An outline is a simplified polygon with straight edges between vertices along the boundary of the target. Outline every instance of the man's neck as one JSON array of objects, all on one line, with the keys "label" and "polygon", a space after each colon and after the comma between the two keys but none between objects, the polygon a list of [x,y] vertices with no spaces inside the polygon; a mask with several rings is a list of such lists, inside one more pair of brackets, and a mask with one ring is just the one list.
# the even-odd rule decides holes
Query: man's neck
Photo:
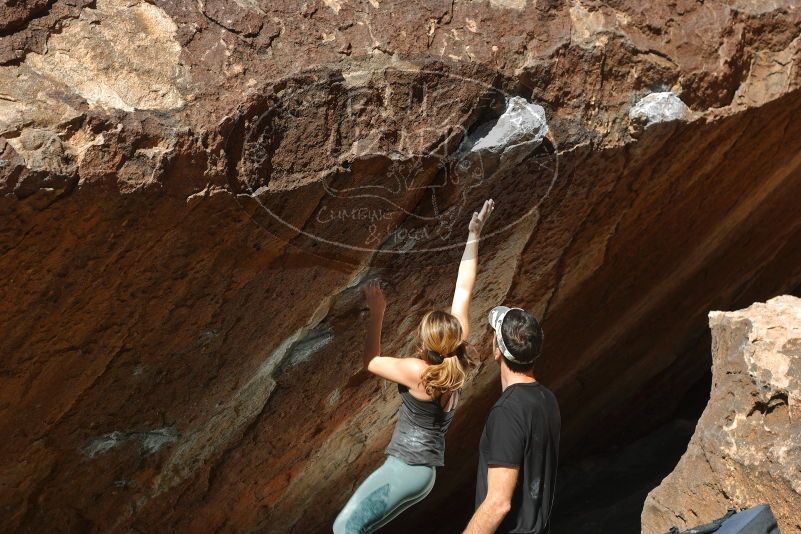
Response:
[{"label": "man's neck", "polygon": [[525,373],[517,373],[512,371],[505,365],[501,363],[500,368],[501,381],[502,385],[502,390],[506,390],[511,385],[521,383],[532,383],[537,381],[533,374],[533,371]]}]

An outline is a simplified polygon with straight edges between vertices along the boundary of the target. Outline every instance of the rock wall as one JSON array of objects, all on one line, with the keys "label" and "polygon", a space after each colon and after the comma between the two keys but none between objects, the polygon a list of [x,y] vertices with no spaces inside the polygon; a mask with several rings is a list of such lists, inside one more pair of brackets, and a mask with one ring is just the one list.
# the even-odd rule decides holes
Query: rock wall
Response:
[{"label": "rock wall", "polygon": [[[639,2],[405,2],[329,0],[303,3],[60,1],[15,3],[0,10],[0,437],[0,516],[10,530],[133,530],[324,532],[354,485],[380,461],[399,401],[393,388],[359,372],[364,320],[359,283],[377,275],[387,283],[384,352],[408,354],[417,320],[432,306],[448,306],[468,213],[489,195],[497,201],[492,233],[481,242],[481,267],[472,314],[478,353],[489,350],[485,312],[501,301],[532,309],[543,318],[548,341],[539,377],[556,391],[564,416],[564,457],[618,438],[621,428],[656,426],[680,392],[708,367],[687,354],[703,334],[706,310],[737,307],[801,284],[801,98],[800,13],[794,2],[684,2],[644,7]],[[410,512],[405,527],[453,528],[470,510],[477,438],[487,409],[499,392],[495,366],[481,364],[449,435],[447,463],[430,498]],[[477,154],[513,96],[544,109],[548,134]]]},{"label": "rock wall", "polygon": [[801,504],[801,445],[798,441],[801,425],[798,412],[801,387],[801,299],[784,295],[735,312],[713,312],[708,315],[713,338],[713,383],[710,401],[699,421],[686,452],[673,472],[648,496],[642,515],[643,533],[665,533],[673,524],[683,529],[721,517],[729,506],[744,508],[766,503],[770,505],[783,533],[801,531],[798,511]]}]

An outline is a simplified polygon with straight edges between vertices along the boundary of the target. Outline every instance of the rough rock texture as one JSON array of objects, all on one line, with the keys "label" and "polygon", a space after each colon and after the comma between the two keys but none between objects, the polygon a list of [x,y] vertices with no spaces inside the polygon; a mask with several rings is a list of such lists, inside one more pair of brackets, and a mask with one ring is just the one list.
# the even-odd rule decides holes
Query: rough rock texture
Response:
[{"label": "rough rock texture", "polygon": [[[709,367],[693,356],[708,309],[732,309],[801,284],[801,37],[801,13],[793,0],[645,3],[634,1],[351,2],[58,0],[11,3],[0,8],[0,518],[10,531],[228,531],[313,532],[325,530],[353,487],[381,458],[399,401],[395,389],[359,372],[364,320],[359,283],[376,275],[387,282],[384,352],[408,354],[417,321],[428,308],[448,304],[468,214],[488,195],[497,201],[492,233],[482,240],[473,340],[482,354],[489,349],[485,312],[500,301],[526,307],[543,316],[548,342],[539,375],[558,395],[564,418],[563,457],[618,440],[624,430],[660,425],[680,393]],[[498,395],[496,368],[486,363],[477,369],[450,432],[446,463],[432,495],[391,528],[452,530],[470,510],[477,439],[487,409]],[[497,124],[509,96],[544,108],[549,134],[535,150],[512,154],[510,166],[487,158],[459,159],[464,138]],[[632,139],[628,112],[644,96],[671,90],[693,113],[680,120],[654,124]]]},{"label": "rough rock texture", "polygon": [[744,508],[766,503],[770,505],[783,532],[801,532],[801,441],[801,298],[782,296],[733,312],[710,312],[709,319],[712,334],[713,384],[709,404],[699,420],[686,452],[672,473],[648,495],[642,515],[643,533],[664,534],[673,524],[683,529],[723,516],[728,506]]}]

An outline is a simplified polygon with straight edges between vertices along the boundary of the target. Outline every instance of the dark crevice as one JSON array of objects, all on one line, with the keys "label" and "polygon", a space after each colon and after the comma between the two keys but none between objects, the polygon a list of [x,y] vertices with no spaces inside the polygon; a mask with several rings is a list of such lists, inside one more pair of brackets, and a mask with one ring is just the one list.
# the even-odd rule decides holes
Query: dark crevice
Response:
[{"label": "dark crevice", "polygon": [[782,406],[788,406],[788,394],[785,392],[777,392],[768,399],[768,401],[757,401],[748,413],[747,416],[751,416],[756,412],[766,415],[770,414],[778,408]]},{"label": "dark crevice", "polygon": [[[673,470],[686,449],[696,424],[708,401],[711,384],[711,371],[708,371],[687,390],[665,423],[646,433],[615,444],[597,452],[572,458],[560,466],[557,482],[557,495],[552,514],[551,534],[571,534],[577,532],[584,534],[602,534],[613,532],[618,534],[639,533],[641,527],[640,518],[646,496]],[[673,393],[666,391],[652,391],[653,395]]]}]

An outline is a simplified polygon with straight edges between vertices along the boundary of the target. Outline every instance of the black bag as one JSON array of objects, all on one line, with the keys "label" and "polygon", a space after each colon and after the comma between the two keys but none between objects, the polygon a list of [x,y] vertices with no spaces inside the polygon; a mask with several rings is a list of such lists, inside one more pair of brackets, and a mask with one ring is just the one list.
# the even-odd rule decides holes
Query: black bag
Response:
[{"label": "black bag", "polygon": [[769,505],[763,504],[742,511],[737,513],[735,508],[729,508],[724,516],[709,523],[680,532],[676,526],[672,527],[668,534],[706,534],[710,533],[721,534],[781,534],[778,525]]}]

